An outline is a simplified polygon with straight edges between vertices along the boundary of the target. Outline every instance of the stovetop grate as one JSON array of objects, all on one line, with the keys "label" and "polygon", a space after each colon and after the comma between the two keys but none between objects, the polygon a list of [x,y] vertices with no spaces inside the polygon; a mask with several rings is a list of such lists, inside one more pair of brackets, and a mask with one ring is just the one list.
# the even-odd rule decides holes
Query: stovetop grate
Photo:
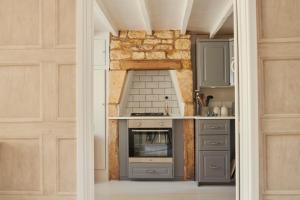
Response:
[{"label": "stovetop grate", "polygon": [[164,113],[131,113],[131,116],[164,116]]}]

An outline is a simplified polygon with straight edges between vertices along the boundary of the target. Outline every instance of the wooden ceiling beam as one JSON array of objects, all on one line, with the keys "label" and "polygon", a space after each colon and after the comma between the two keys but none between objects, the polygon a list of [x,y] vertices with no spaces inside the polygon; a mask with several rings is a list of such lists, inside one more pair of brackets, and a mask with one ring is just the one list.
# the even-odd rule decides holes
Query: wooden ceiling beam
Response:
[{"label": "wooden ceiling beam", "polygon": [[210,38],[214,38],[215,36],[224,24],[228,18],[233,12],[233,1],[231,0],[229,0],[228,4],[226,5],[224,9],[216,19],[215,23],[214,23],[210,32]]},{"label": "wooden ceiling beam", "polygon": [[184,12],[181,25],[181,34],[185,34],[187,29],[188,24],[192,9],[193,5],[193,2],[195,1],[191,0],[186,0],[186,3],[184,8]]},{"label": "wooden ceiling beam", "polygon": [[108,26],[110,30],[108,31],[111,32],[114,36],[118,36],[119,31],[117,27],[113,21],[110,15],[105,6],[101,0],[97,0],[94,4],[94,8],[96,11],[97,15],[98,15],[103,19],[104,23]]},{"label": "wooden ceiling beam", "polygon": [[152,27],[149,13],[148,6],[146,0],[138,0],[139,4],[143,18],[143,19],[145,26],[146,33],[151,35],[152,33]]}]

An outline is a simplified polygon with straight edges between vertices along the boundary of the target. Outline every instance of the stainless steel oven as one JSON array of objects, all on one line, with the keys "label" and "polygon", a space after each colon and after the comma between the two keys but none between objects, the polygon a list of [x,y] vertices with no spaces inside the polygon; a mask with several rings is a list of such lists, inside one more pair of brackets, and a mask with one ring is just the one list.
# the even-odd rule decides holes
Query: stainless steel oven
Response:
[{"label": "stainless steel oven", "polygon": [[172,120],[130,120],[128,125],[129,129],[128,141],[129,153],[129,162],[172,162],[173,154],[173,145],[172,124]]}]

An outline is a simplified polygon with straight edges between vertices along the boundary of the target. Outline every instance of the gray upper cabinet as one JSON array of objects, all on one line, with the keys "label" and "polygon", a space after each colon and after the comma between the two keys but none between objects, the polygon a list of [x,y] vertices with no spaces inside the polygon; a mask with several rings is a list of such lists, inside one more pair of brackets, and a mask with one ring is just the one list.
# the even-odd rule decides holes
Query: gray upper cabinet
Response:
[{"label": "gray upper cabinet", "polygon": [[224,86],[229,86],[230,82],[230,62],[229,41],[223,41],[217,40],[213,41],[204,41],[198,40],[196,46],[196,50],[197,78],[197,87]]}]

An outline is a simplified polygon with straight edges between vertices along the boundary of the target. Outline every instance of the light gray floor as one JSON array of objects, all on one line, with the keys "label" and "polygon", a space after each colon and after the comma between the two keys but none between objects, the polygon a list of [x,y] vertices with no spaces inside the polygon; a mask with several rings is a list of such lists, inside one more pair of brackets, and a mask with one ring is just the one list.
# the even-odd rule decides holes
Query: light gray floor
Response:
[{"label": "light gray floor", "polygon": [[100,183],[95,185],[95,200],[235,200],[235,186],[202,186],[198,187],[196,182],[190,181],[157,182],[155,181],[111,181],[109,182]]}]

